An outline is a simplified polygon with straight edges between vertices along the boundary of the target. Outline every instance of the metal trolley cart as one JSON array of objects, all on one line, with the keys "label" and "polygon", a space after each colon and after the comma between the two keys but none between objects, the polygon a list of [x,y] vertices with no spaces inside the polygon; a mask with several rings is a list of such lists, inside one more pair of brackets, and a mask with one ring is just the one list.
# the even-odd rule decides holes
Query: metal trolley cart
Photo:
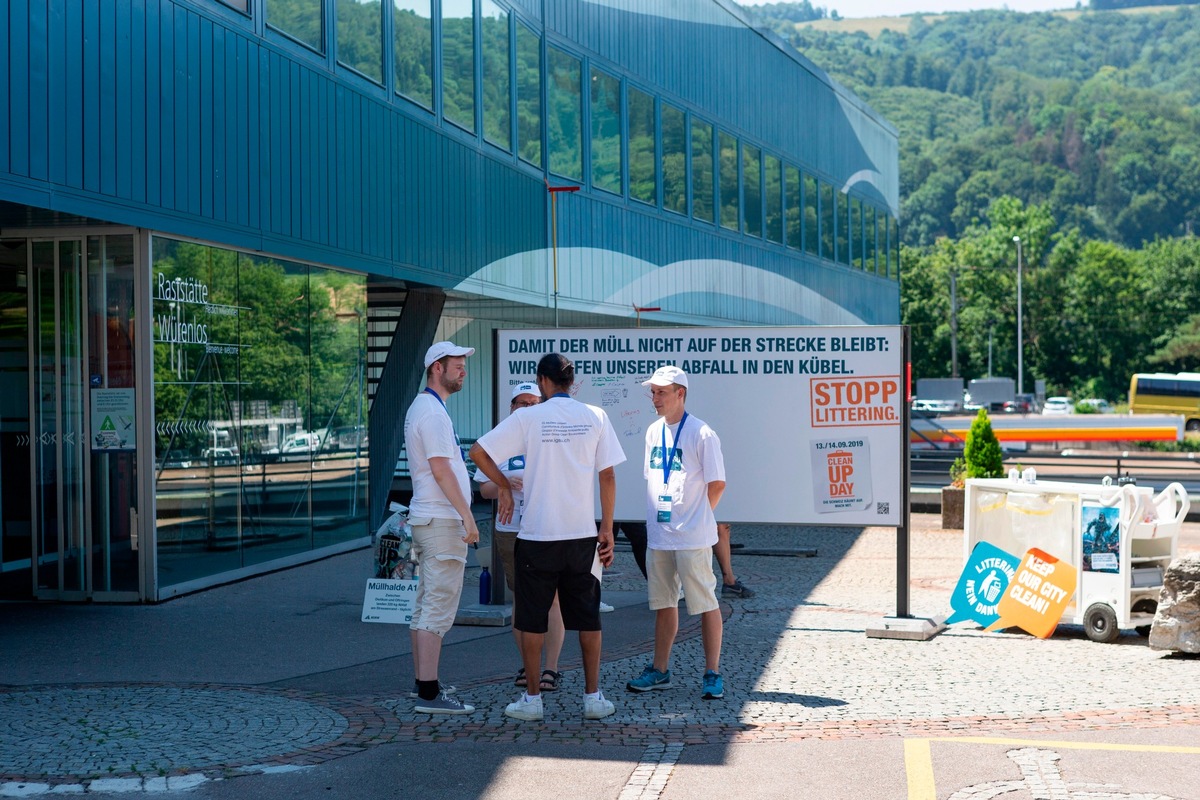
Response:
[{"label": "metal trolley cart", "polygon": [[1135,628],[1139,634],[1148,635],[1162,585],[1162,575],[1176,553],[1178,535],[1190,507],[1187,491],[1176,482],[1156,494],[1148,487],[1106,485],[1014,479],[968,479],[965,498],[964,561],[978,541],[987,541],[1019,558],[1032,546],[1071,563],[1078,569],[1078,580],[1073,600],[1064,613],[1062,620],[1083,625],[1089,639],[1100,642],[1113,642],[1123,628]]}]

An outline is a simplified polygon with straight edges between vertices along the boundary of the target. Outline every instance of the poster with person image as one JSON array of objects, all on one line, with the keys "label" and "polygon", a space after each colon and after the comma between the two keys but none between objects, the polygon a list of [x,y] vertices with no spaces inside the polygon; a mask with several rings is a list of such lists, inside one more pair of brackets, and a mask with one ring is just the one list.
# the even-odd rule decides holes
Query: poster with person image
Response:
[{"label": "poster with person image", "polygon": [[1102,572],[1115,573],[1119,572],[1120,555],[1120,533],[1119,506],[1108,506],[1092,503],[1083,503],[1081,507],[1082,569],[1086,572]]}]

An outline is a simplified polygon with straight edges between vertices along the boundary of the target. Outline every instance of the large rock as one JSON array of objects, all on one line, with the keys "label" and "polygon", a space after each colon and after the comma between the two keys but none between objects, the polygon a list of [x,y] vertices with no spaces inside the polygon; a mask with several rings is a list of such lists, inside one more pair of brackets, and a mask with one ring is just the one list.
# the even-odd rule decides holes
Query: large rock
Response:
[{"label": "large rock", "polygon": [[942,529],[949,530],[962,529],[964,525],[965,507],[965,488],[948,486],[941,489],[941,505]]},{"label": "large rock", "polygon": [[1190,554],[1173,560],[1164,574],[1163,584],[1157,609],[1152,625],[1149,640],[1150,647],[1155,649],[1180,651],[1188,653],[1200,653],[1200,554]]}]

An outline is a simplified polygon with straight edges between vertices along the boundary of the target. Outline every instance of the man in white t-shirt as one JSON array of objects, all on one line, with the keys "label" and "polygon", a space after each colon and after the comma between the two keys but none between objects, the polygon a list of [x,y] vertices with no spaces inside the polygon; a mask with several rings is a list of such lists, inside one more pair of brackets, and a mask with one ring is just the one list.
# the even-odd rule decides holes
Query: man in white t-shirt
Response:
[{"label": "man in white t-shirt", "polygon": [[712,568],[713,546],[717,541],[717,525],[714,512],[726,486],[720,439],[707,423],[685,412],[689,376],[677,366],[664,366],[642,385],[649,387],[654,408],[660,416],[646,431],[644,471],[647,483],[647,562],[649,607],[656,612],[654,659],[626,688],[638,693],[672,686],[669,664],[672,646],[677,633],[679,592],[682,585],[689,615],[700,615],[705,668],[702,678],[702,698],[719,699],[725,694],[720,669],[723,621],[715,591],[716,579]]},{"label": "man in white t-shirt", "polygon": [[439,683],[438,671],[443,638],[453,625],[460,599],[468,545],[477,542],[480,536],[470,509],[471,488],[463,453],[444,402],[462,389],[466,374],[465,359],[476,351],[445,341],[433,344],[425,354],[426,388],[413,400],[405,419],[405,443],[414,492],[409,507],[409,519],[419,571],[418,587],[410,626],[417,694],[415,711],[434,714],[465,714],[475,710],[452,695],[453,689]]},{"label": "man in white t-shirt", "polygon": [[[526,460],[523,453],[497,465],[509,482],[514,505],[511,520],[506,523],[496,521],[492,539],[494,548],[499,555],[503,568],[505,581],[510,590],[515,590],[515,543],[519,530],[524,503],[523,484]],[[533,676],[542,691],[558,690],[561,680],[557,665],[566,635],[557,596],[549,614],[545,645],[545,661],[539,677]],[[522,382],[513,387],[509,414],[537,405],[541,402],[541,393],[536,383]],[[480,484],[480,494],[487,499],[497,499],[499,495],[498,485],[488,479],[482,470],[477,470],[475,478]],[[516,685],[526,687],[529,679],[523,665],[516,674]],[[520,658],[524,633],[514,625],[512,630]]]},{"label": "man in white t-shirt", "polygon": [[[525,501],[516,547],[514,626],[523,630],[522,655],[527,676],[539,669],[550,607],[557,592],[565,628],[578,631],[585,678],[584,718],[601,719],[615,710],[599,689],[601,630],[599,611],[601,567],[611,565],[613,553],[612,519],[615,500],[615,466],[626,459],[607,415],[599,408],[575,401],[569,393],[574,381],[574,365],[561,354],[548,354],[539,361],[536,377],[544,402],[505,419],[471,448],[471,459],[498,487],[499,521],[510,521],[514,504],[510,484],[497,465],[516,455],[527,455],[523,486]],[[523,696],[506,708],[506,716],[537,721],[543,718],[542,696],[534,681],[530,681]],[[597,472],[600,480],[601,520],[598,534],[593,513]]]}]

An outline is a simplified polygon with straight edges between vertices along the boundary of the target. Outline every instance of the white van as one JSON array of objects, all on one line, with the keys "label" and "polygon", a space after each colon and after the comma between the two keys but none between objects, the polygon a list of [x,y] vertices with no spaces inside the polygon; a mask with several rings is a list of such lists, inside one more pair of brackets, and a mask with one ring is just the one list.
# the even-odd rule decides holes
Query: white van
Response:
[{"label": "white van", "polygon": [[291,435],[284,441],[280,449],[281,456],[285,457],[308,456],[317,453],[320,447],[321,441],[319,434],[304,432],[299,432]]}]

